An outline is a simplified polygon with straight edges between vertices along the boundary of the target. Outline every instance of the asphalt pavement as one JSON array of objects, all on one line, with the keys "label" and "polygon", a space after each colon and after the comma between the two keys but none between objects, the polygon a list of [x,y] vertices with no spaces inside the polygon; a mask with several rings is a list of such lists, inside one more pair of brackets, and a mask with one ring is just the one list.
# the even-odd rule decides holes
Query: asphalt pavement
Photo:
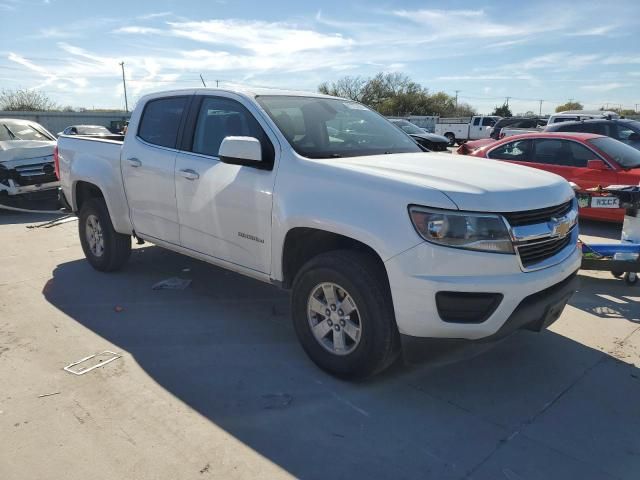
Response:
[{"label": "asphalt pavement", "polygon": [[[0,213],[0,479],[195,479],[216,478],[405,479],[638,479],[640,469],[640,286],[632,287],[606,273],[581,272],[581,286],[558,322],[544,333],[519,332],[491,348],[446,354],[424,365],[409,368],[399,365],[372,380],[358,383],[342,382],[322,372],[310,362],[297,342],[289,316],[288,292],[149,245],[137,246],[124,271],[107,275],[93,270],[84,259],[77,238],[77,224],[73,219],[47,228],[48,215]],[[79,376],[62,368],[87,356],[109,350],[123,356]],[[585,239],[615,241],[619,235],[619,226],[591,223],[581,226]],[[192,282],[183,290],[152,290],[155,283],[175,276]]]}]

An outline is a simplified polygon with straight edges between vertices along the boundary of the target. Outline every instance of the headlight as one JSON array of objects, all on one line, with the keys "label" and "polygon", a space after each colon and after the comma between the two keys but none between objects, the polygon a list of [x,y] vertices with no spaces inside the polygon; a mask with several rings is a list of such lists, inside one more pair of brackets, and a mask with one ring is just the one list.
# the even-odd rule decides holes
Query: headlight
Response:
[{"label": "headlight", "polygon": [[425,240],[439,245],[472,250],[514,254],[514,250],[511,238],[504,221],[499,215],[466,213],[446,210],[436,210],[415,206],[410,206],[409,211],[411,219],[416,230]]}]

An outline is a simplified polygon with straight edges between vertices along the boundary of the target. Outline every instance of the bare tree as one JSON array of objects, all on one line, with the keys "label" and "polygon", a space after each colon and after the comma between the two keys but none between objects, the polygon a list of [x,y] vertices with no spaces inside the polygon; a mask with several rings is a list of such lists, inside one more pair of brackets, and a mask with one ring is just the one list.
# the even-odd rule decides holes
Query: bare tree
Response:
[{"label": "bare tree", "polygon": [[58,110],[57,106],[46,94],[40,91],[27,89],[7,90],[3,89],[0,93],[0,110],[11,111],[43,111]]},{"label": "bare tree", "polygon": [[329,95],[341,97],[356,101],[362,101],[363,89],[367,82],[368,81],[358,76],[354,77],[346,76],[330,84],[326,82],[321,83],[318,88],[319,92]]}]

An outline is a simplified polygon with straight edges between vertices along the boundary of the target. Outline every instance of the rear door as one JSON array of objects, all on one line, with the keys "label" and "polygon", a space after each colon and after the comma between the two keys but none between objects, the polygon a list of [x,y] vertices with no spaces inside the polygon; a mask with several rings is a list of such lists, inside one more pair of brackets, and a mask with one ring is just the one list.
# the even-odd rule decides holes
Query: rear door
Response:
[{"label": "rear door", "polygon": [[[269,273],[271,262],[271,219],[276,157],[279,153],[275,137],[268,127],[256,119],[261,117],[252,104],[233,94],[219,94],[215,96],[203,95],[196,96],[185,130],[182,148],[175,165],[175,189],[180,227],[180,242],[183,247],[263,273]],[[226,164],[219,159],[218,153],[221,142],[226,136],[246,136],[258,138],[261,142],[263,161],[254,166]]]},{"label": "rear door", "polygon": [[181,126],[190,96],[186,95],[154,98],[147,102],[141,115],[135,135],[128,135],[122,149],[121,166],[126,194],[132,220],[135,230],[140,236],[158,239],[175,244],[179,244],[179,231],[174,176],[177,151],[176,146]]}]

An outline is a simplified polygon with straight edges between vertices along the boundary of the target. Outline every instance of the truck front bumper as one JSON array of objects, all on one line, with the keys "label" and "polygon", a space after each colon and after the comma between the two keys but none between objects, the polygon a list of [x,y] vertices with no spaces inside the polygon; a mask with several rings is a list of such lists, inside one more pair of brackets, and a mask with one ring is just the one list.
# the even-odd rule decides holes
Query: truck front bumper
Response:
[{"label": "truck front bumper", "polygon": [[[436,339],[490,340],[499,338],[519,328],[543,328],[558,317],[575,288],[575,273],[580,268],[581,254],[577,247],[559,264],[533,272],[523,272],[515,255],[478,252],[437,246],[425,242],[386,261],[385,264],[389,279],[398,329],[407,342],[412,337]],[[439,294],[449,296],[448,305],[459,303],[460,308],[448,316],[443,309]],[[465,304],[472,310],[479,305],[484,305],[475,317],[466,315]]]},{"label": "truck front bumper", "polygon": [[567,303],[577,288],[578,282],[577,271],[557,284],[529,296],[522,300],[513,312],[495,333],[477,340],[430,338],[401,334],[402,351],[404,359],[409,363],[415,363],[428,358],[433,358],[433,350],[442,350],[443,342],[451,346],[462,346],[471,342],[479,342],[486,343],[499,340],[522,328],[538,332],[548,327],[559,318]]}]

